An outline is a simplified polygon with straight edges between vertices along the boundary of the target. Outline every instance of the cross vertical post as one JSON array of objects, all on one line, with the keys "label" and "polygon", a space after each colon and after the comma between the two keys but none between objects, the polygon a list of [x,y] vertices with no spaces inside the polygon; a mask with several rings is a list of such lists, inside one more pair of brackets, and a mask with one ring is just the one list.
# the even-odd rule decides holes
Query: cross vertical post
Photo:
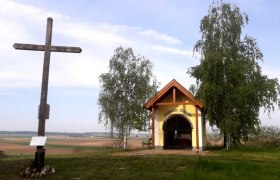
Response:
[{"label": "cross vertical post", "polygon": [[[49,71],[50,61],[50,51],[52,35],[52,28],[53,20],[50,18],[48,18],[47,23],[46,35],[45,46],[44,56],[43,71],[42,78],[41,93],[39,109],[38,116],[39,121],[38,128],[38,136],[45,136],[45,122],[49,115],[49,105],[47,104],[48,88]],[[35,154],[35,162],[39,168],[44,166],[44,159],[45,151],[44,146],[37,146],[37,150]]]},{"label": "cross vertical post", "polygon": [[[52,51],[55,52],[81,53],[82,49],[78,47],[56,46],[51,46],[53,21],[52,17],[47,19],[47,23],[46,36],[45,45],[26,44],[22,44],[16,43],[12,46],[16,49],[21,50],[25,50],[44,51],[44,55],[43,72],[42,77],[41,92],[40,103],[38,111],[38,117],[39,121],[38,128],[38,136],[45,136],[45,123],[46,119],[49,119],[49,113],[50,107],[47,103],[48,89],[49,71],[50,63],[50,56]],[[44,163],[45,151],[44,146],[37,146],[37,149],[35,155],[35,160],[33,164],[36,168],[40,170],[44,165]]]}]

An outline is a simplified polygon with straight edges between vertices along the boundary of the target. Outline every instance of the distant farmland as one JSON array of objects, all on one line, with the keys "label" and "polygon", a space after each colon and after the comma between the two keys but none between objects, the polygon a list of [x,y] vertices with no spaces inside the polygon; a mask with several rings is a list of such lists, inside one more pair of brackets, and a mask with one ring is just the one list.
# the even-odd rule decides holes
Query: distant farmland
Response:
[{"label": "distant farmland", "polygon": [[[107,137],[96,136],[94,137],[71,137],[62,135],[58,136],[55,136],[48,136],[45,148],[47,149],[47,154],[55,154],[79,152],[88,152],[93,150],[106,149],[115,148],[118,144],[118,139],[111,139]],[[32,136],[25,134],[13,136],[11,135],[7,136],[0,136],[0,151],[4,151],[6,154],[10,154],[17,155],[15,154],[23,155],[27,155],[34,154],[36,147],[33,146],[29,146],[30,141]],[[131,138],[129,141],[129,145],[130,149],[134,149],[141,148],[141,144],[142,140],[141,138]]]}]

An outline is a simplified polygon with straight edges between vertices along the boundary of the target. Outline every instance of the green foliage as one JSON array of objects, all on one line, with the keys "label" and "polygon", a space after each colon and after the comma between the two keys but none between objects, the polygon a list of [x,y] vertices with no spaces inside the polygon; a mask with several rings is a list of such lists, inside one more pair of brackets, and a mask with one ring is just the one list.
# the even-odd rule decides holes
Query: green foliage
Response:
[{"label": "green foliage", "polygon": [[239,8],[231,4],[226,4],[221,1],[209,7],[209,14],[202,19],[200,29],[202,35],[201,40],[197,41],[194,47],[194,52],[201,54],[200,65],[189,68],[188,73],[197,80],[197,87],[191,89],[196,90],[196,95],[204,104],[208,119],[211,126],[216,125],[225,136],[228,147],[232,145],[234,146],[240,144],[241,141],[248,141],[248,134],[256,130],[260,124],[259,115],[260,108],[263,107],[269,112],[274,109],[274,103],[279,103],[278,96],[280,89],[277,79],[270,79],[266,76],[262,74],[261,68],[257,61],[262,61],[263,55],[260,50],[255,39],[247,35],[242,40],[242,29],[248,22],[248,17],[245,13],[241,13]]},{"label": "green foliage", "polygon": [[125,49],[120,47],[115,50],[114,56],[110,59],[109,68],[109,72],[100,75],[101,89],[99,96],[98,103],[100,108],[99,117],[99,122],[103,122],[106,126],[110,128],[112,133],[115,129],[120,135],[120,137],[125,137],[132,129],[141,130],[146,130],[149,126],[149,122],[150,116],[149,112],[144,109],[143,106],[156,92],[157,87],[157,83],[152,72],[152,63],[144,57],[135,56],[131,48]]}]

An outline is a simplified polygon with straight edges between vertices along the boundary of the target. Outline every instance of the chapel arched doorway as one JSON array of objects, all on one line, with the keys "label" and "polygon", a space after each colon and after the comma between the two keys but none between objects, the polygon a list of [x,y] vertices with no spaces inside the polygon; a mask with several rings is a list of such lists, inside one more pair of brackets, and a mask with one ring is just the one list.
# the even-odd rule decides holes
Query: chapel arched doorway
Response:
[{"label": "chapel arched doorway", "polygon": [[192,148],[192,127],[189,121],[184,117],[180,115],[175,115],[166,120],[163,125],[164,137],[164,144],[163,148],[166,149],[185,149]]}]

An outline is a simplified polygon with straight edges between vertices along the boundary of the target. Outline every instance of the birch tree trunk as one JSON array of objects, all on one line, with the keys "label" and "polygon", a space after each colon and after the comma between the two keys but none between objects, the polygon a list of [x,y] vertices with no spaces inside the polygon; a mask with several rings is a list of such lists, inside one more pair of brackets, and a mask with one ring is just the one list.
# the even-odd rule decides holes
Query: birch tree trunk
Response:
[{"label": "birch tree trunk", "polygon": [[124,143],[123,145],[123,149],[126,150],[128,149],[128,145],[127,136],[128,136],[127,129],[128,131],[127,124],[124,129],[124,138],[123,143]]}]

